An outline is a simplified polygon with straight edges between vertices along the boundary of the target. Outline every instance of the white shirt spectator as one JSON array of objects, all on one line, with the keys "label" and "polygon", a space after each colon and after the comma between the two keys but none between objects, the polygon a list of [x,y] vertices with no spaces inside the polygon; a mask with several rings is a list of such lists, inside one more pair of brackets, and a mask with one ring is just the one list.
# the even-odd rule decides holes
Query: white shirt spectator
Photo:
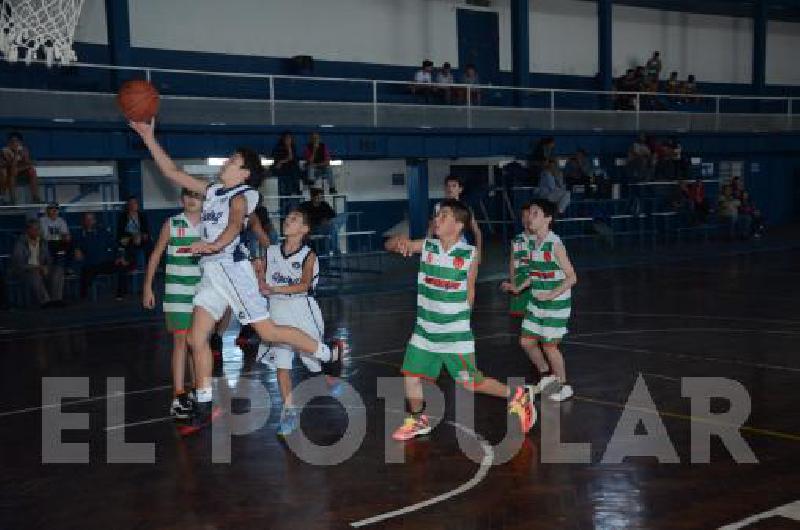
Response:
[{"label": "white shirt spectator", "polygon": [[427,71],[421,69],[416,72],[415,77],[415,82],[420,83],[432,83],[432,77],[431,72]]},{"label": "white shirt spectator", "polygon": [[447,72],[439,71],[437,75],[436,82],[440,84],[454,84],[454,79],[452,71]]},{"label": "white shirt spectator", "polygon": [[34,241],[29,239],[28,238],[28,242],[30,253],[28,264],[29,266],[36,267],[40,266],[39,259],[39,249],[41,238]]},{"label": "white shirt spectator", "polygon": [[42,232],[42,237],[47,241],[60,241],[69,237],[69,229],[67,223],[63,218],[57,217],[54,219],[45,216],[40,219],[40,224]]}]

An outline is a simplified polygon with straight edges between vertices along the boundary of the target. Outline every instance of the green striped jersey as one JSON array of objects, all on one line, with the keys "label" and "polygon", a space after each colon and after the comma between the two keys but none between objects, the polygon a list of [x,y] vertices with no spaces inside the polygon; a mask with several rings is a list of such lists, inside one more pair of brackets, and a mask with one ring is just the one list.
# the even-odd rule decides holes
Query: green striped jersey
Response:
[{"label": "green striped jersey", "polygon": [[[532,236],[528,237],[528,248],[529,256],[527,265],[528,273],[532,280],[531,291],[549,291],[559,286],[567,276],[560,267],[555,256],[555,245],[564,245],[559,237],[550,230],[543,240],[541,245],[537,247],[536,238]],[[569,290],[558,297],[559,300],[569,298],[571,294]]]},{"label": "green striped jersey", "polygon": [[439,239],[426,239],[423,245],[418,276],[417,316],[413,335],[410,341],[411,345],[426,351],[440,353],[469,354],[474,352],[474,338],[470,325],[471,309],[468,303],[468,273],[475,257],[475,247],[461,240],[445,252]]},{"label": "green striped jersey", "polygon": [[193,306],[193,298],[201,276],[199,257],[186,253],[178,253],[179,249],[184,248],[201,239],[202,222],[193,226],[183,212],[168,219],[170,234],[167,249],[165,285],[165,293],[163,309],[167,313],[191,313]]}]

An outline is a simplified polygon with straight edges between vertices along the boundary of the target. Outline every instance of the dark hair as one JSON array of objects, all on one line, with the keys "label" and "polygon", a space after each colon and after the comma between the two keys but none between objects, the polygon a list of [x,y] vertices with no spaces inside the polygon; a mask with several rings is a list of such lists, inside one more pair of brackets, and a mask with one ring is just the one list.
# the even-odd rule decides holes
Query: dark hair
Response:
[{"label": "dark hair", "polygon": [[544,213],[545,217],[549,217],[552,219],[550,224],[552,225],[556,218],[557,214],[557,208],[555,204],[551,201],[544,199],[537,198],[531,201],[530,205],[539,207]]},{"label": "dark hair", "polygon": [[23,141],[23,137],[22,134],[16,131],[13,131],[7,135],[7,140],[11,140],[15,139],[21,142]]},{"label": "dark hair", "polygon": [[444,68],[451,68],[451,64],[448,62],[444,62],[442,66]]},{"label": "dark hair", "polygon": [[454,199],[445,199],[440,202],[440,210],[443,208],[448,208],[452,211],[457,222],[462,223],[464,229],[468,228],[471,224],[472,220],[472,215],[469,209],[462,201]]},{"label": "dark hair", "polygon": [[458,176],[454,175],[449,175],[445,177],[444,183],[446,184],[449,182],[457,182],[462,188],[464,187],[464,183],[462,179]]},{"label": "dark hair", "polygon": [[520,210],[523,211],[530,209],[532,203],[529,199],[529,201],[524,202],[521,206]]},{"label": "dark hair", "polygon": [[138,198],[136,195],[132,194],[131,194],[126,197],[125,201],[128,202],[132,200],[137,200],[138,203]]},{"label": "dark hair", "polygon": [[311,188],[310,191],[310,197],[312,198],[316,196],[322,196],[323,194],[323,189],[321,188]]},{"label": "dark hair", "polygon": [[422,66],[423,68],[428,67],[433,67],[433,62],[429,60],[425,60],[422,62]]},{"label": "dark hair", "polygon": [[261,158],[258,152],[251,148],[243,146],[236,148],[235,152],[241,155],[243,159],[242,168],[248,170],[250,174],[245,181],[246,184],[257,189],[263,181],[265,170],[261,162]]},{"label": "dark hair", "polygon": [[40,221],[37,219],[35,219],[31,218],[33,219],[28,219],[26,223],[26,229],[31,227],[35,225],[38,227],[40,227]]},{"label": "dark hair", "polygon": [[472,63],[468,63],[467,65],[466,63],[465,70],[470,69],[477,70],[476,66]]}]

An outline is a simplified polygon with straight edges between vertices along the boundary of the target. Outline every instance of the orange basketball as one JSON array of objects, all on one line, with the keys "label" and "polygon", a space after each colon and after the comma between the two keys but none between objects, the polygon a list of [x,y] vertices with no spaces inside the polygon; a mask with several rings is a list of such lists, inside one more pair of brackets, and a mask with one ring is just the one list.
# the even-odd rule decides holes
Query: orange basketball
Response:
[{"label": "orange basketball", "polygon": [[117,97],[117,103],[121,111],[128,120],[136,122],[148,122],[157,114],[159,106],[159,94],[155,87],[149,82],[145,80],[128,80],[120,88]]}]

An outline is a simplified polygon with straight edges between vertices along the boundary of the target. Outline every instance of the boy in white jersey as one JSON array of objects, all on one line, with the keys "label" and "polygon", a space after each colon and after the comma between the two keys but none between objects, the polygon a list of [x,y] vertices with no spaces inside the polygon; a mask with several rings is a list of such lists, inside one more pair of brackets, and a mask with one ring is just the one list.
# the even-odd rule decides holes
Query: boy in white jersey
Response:
[{"label": "boy in white jersey", "polygon": [[567,381],[564,358],[558,346],[567,331],[566,325],[571,311],[571,289],[577,282],[577,277],[561,239],[549,229],[556,214],[556,204],[544,199],[532,200],[526,220],[526,232],[533,235],[527,239],[527,278],[522,282],[504,282],[503,289],[516,295],[530,288],[531,292],[522,325],[520,340],[522,346],[543,376],[534,391],[541,391],[553,383],[560,383],[559,389],[548,397],[554,401],[563,401],[573,397],[574,391]]},{"label": "boy in white jersey", "polygon": [[167,219],[162,226],[158,239],[148,261],[144,283],[142,303],[146,309],[155,309],[155,297],[153,289],[153,280],[162,256],[166,251],[165,290],[163,309],[167,329],[173,336],[172,366],[173,384],[173,399],[170,409],[171,415],[179,419],[187,419],[191,412],[191,399],[184,387],[188,348],[187,341],[187,334],[190,328],[193,308],[192,302],[201,276],[198,257],[184,252],[189,246],[200,239],[200,223],[203,195],[183,188],[181,194],[182,212]]},{"label": "boy in white jersey", "polygon": [[[294,209],[284,218],[282,234],[286,237],[283,243],[269,246],[266,253],[266,270],[261,291],[269,300],[271,317],[278,324],[295,326],[318,340],[324,336],[324,322],[318,305],[313,296],[319,277],[319,262],[315,252],[304,242],[310,230],[309,218],[302,210]],[[291,346],[284,344],[261,345],[259,353],[263,355],[262,361],[277,368],[277,377],[283,401],[283,407],[278,434],[286,437],[297,429],[299,421],[299,411],[293,407],[291,376],[295,352]],[[326,372],[327,378],[340,375],[323,369],[322,364],[315,359],[301,356],[301,360],[311,373]]]},{"label": "boy in white jersey", "polygon": [[463,229],[470,225],[471,215],[468,208],[461,202],[453,199],[444,199],[434,220],[434,238],[413,241],[403,237],[394,237],[387,242],[386,249],[407,256],[417,252],[421,254],[418,282],[417,315],[414,331],[407,348],[402,370],[405,376],[406,395],[411,413],[393,435],[394,440],[404,441],[431,432],[429,420],[423,410],[424,401],[421,378],[436,381],[444,365],[455,381],[469,390],[503,398],[511,398],[508,412],[518,416],[522,432],[528,432],[537,419],[532,397],[524,387],[514,390],[494,379],[486,377],[477,369],[475,362],[474,337],[470,326],[471,311],[474,301],[478,264],[475,248],[462,240]]},{"label": "boy in white jersey", "polygon": [[258,153],[249,148],[239,148],[223,165],[218,176],[220,183],[210,185],[205,181],[192,177],[180,169],[158,143],[154,134],[154,123],[131,122],[130,126],[139,134],[163,174],[178,185],[204,195],[202,215],[202,240],[190,246],[191,253],[201,255],[202,278],[195,298],[189,342],[194,354],[197,385],[195,403],[190,424],[181,429],[181,434],[188,435],[208,425],[219,412],[212,408],[212,356],[208,341],[217,321],[221,319],[229,305],[241,324],[251,324],[263,342],[288,344],[301,354],[313,356],[323,362],[339,363],[339,353],[347,348],[343,341],[335,341],[331,347],[296,328],[275,324],[270,318],[266,299],[261,295],[256,277],[240,239],[248,217],[255,209],[259,195],[255,188],[260,184],[264,170]]}]

